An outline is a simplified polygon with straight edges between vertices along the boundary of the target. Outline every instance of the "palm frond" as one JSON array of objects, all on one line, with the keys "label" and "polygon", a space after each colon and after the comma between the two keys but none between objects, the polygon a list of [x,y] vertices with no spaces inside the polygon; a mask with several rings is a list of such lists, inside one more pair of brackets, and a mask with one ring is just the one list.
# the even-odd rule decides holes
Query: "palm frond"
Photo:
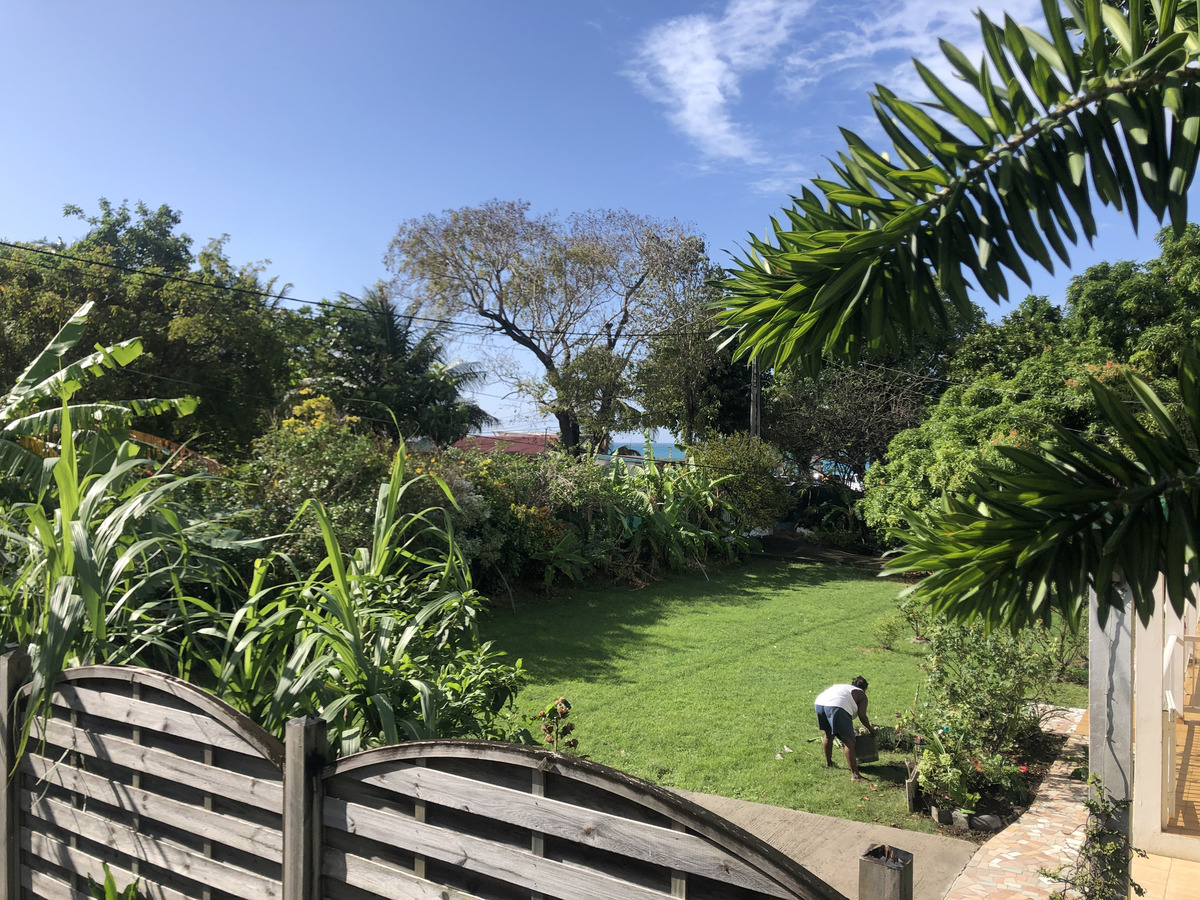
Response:
[{"label": "palm frond", "polygon": [[724,325],[740,334],[738,355],[756,357],[769,366],[797,362],[815,370],[826,357],[854,359],[867,346],[894,346],[931,326],[942,315],[939,287],[958,308],[967,308],[969,284],[996,301],[1008,298],[1011,276],[1029,285],[1029,260],[1053,272],[1056,261],[1069,265],[1071,246],[1096,235],[1093,201],[1127,210],[1136,230],[1139,201],[1182,230],[1200,141],[1200,50],[1195,5],[1154,4],[1157,17],[1109,3],[1066,3],[1066,16],[1054,0],[1045,0],[1042,31],[979,16],[985,54],[977,65],[946,41],[941,47],[962,85],[955,90],[918,62],[918,74],[936,99],[923,103],[907,102],[880,85],[870,99],[880,126],[892,142],[889,152],[875,151],[859,135],[843,130],[846,148],[833,163],[834,175],[804,188],[765,238],[753,237],[725,284],[719,314]]}]

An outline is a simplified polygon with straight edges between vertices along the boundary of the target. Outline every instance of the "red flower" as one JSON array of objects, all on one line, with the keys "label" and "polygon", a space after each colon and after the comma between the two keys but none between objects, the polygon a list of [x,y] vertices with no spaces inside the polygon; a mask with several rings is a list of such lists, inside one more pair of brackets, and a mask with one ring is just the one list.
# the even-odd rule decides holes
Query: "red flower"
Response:
[{"label": "red flower", "polygon": [[1028,771],[1028,767],[1024,765],[1020,766],[1019,765],[1019,770],[1021,773],[1025,773]]}]

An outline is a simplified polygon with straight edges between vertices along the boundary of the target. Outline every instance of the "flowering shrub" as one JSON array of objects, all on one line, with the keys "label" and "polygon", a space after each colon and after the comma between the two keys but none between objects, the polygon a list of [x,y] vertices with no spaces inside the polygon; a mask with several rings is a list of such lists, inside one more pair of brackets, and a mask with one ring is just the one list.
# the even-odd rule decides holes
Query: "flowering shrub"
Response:
[{"label": "flowering shrub", "polygon": [[237,522],[245,533],[279,536],[272,548],[288,555],[301,570],[326,557],[323,539],[316,519],[311,514],[294,521],[303,504],[311,498],[323,503],[335,525],[339,543],[345,551],[369,542],[376,496],[380,482],[386,479],[393,450],[386,442],[355,430],[353,417],[341,417],[328,397],[308,395],[293,407],[291,416],[271,428],[255,441],[253,457],[235,471],[239,494],[233,504],[249,509]]},{"label": "flowering shrub", "polygon": [[926,608],[916,609],[911,603],[904,609],[909,618],[919,620],[930,644],[925,679],[906,724],[927,739],[917,767],[923,791],[937,799],[974,802],[980,794],[1000,794],[1017,803],[1027,800],[1026,772],[1019,762],[1022,750],[1039,732],[1039,706],[1046,702],[1050,685],[1061,657],[1064,639],[1071,645],[1070,637],[1038,626],[1015,635],[1000,631],[986,632],[980,625],[950,623]]}]

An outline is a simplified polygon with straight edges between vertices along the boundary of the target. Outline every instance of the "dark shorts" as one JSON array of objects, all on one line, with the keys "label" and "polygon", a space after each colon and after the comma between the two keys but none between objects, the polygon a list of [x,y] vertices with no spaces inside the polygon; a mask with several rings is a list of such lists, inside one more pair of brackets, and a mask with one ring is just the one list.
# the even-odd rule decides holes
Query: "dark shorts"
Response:
[{"label": "dark shorts", "polygon": [[818,727],[825,733],[835,735],[847,744],[853,744],[855,740],[853,724],[853,719],[844,709],[834,706],[815,706]]}]

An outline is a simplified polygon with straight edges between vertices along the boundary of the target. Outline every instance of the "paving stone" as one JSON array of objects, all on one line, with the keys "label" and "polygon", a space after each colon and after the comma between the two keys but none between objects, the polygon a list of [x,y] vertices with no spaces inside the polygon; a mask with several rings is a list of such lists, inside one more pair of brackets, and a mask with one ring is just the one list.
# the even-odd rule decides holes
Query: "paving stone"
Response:
[{"label": "paving stone", "polygon": [[[1039,875],[1039,868],[1053,869],[1065,858],[1074,858],[1087,815],[1085,804],[1087,786],[1068,777],[1075,766],[1063,757],[1053,764],[1029,809],[1014,822],[983,844],[952,886],[944,900],[970,900],[982,896],[995,900],[1037,900],[1048,897],[1059,885]],[[1084,710],[1072,710],[1046,721],[1045,728],[1071,736],[1061,751],[1064,757],[1079,752],[1086,740],[1074,732],[1083,716]]]}]

